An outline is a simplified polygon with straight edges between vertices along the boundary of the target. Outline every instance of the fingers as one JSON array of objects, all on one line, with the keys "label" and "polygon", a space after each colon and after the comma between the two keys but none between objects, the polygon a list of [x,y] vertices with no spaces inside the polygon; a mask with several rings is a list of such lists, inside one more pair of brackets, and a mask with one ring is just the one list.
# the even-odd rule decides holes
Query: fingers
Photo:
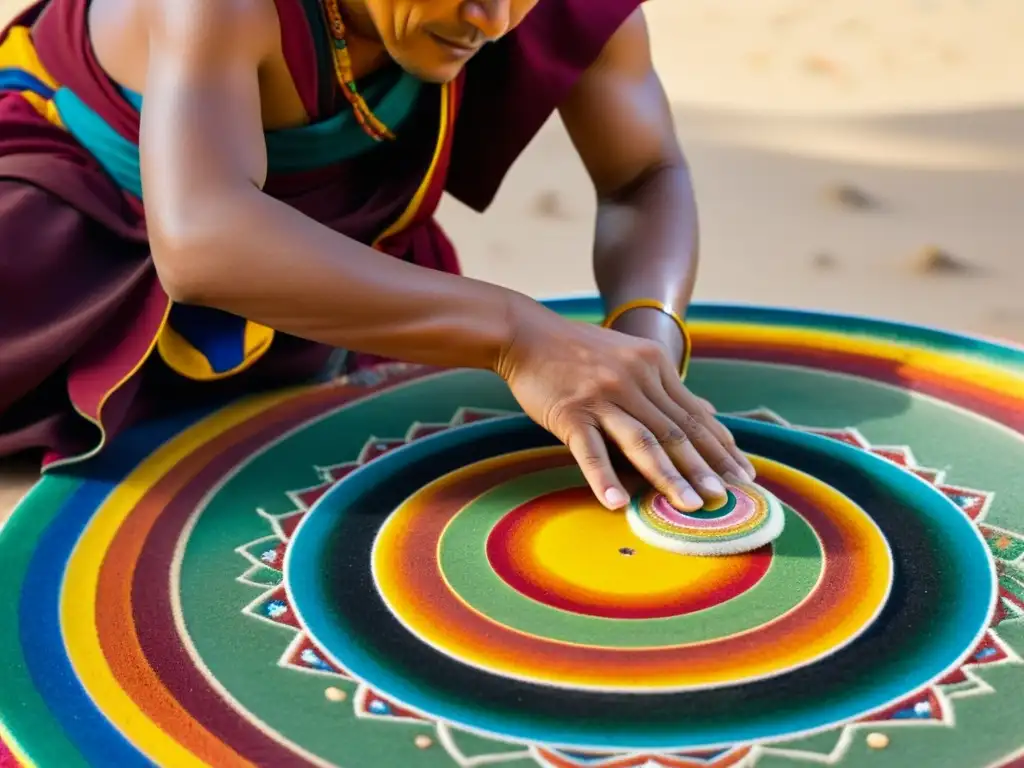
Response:
[{"label": "fingers", "polygon": [[711,402],[704,398],[698,396],[697,399],[703,408],[711,414],[716,414],[717,410]]},{"label": "fingers", "polygon": [[697,449],[718,476],[731,483],[742,483],[754,481],[755,473],[749,462],[739,449],[731,433],[711,415],[682,407],[676,401],[668,400],[662,403],[659,397],[658,404],[681,428],[690,438]]},{"label": "fingers", "polygon": [[614,510],[624,508],[630,499],[612,465],[605,440],[600,430],[591,424],[582,423],[570,428],[568,436],[564,441],[577,463],[594,494],[606,508]]},{"label": "fingers", "polygon": [[666,376],[663,371],[662,384],[670,399],[665,400],[652,393],[657,405],[682,427],[718,474],[723,477],[729,473],[736,474],[735,482],[752,481],[756,478],[756,469],[739,448],[732,433],[714,417],[715,410],[713,406],[709,409],[703,404],[708,402],[691,393],[681,382],[670,366]]},{"label": "fingers", "polygon": [[652,407],[633,407],[634,416],[617,408],[601,417],[601,428],[605,435],[617,445],[636,470],[677,508],[684,510],[695,510],[702,507],[706,501],[724,500],[725,488],[685,434],[667,417]]},{"label": "fingers", "polygon": [[755,469],[739,449],[730,431],[714,417],[714,405],[690,393],[682,384],[662,348],[654,344],[634,343],[605,357],[607,364],[595,365],[591,374],[582,378],[559,379],[556,386],[563,391],[553,406],[547,405],[540,421],[568,447],[598,501],[611,510],[627,506],[630,494],[612,464],[607,440],[615,444],[636,471],[678,509],[689,511],[726,500],[724,481],[738,484],[753,480]]}]

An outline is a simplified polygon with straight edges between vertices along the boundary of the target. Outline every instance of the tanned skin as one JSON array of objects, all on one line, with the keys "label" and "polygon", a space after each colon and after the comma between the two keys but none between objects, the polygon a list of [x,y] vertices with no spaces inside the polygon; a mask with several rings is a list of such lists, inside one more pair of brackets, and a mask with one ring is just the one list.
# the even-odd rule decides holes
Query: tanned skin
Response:
[{"label": "tanned skin", "polygon": [[[656,311],[635,309],[611,330],[565,320],[526,296],[479,281],[425,269],[380,253],[315,222],[261,191],[268,170],[263,130],[300,124],[303,113],[283,59],[274,0],[91,0],[89,23],[96,56],[115,82],[144,94],[140,144],[143,189],[153,258],[163,286],[173,300],[219,308],[293,335],[332,345],[432,365],[489,369],[502,376],[526,414],[568,445],[598,499],[611,509],[625,505],[627,490],[609,459],[608,442],[615,444],[638,471],[681,509],[724,498],[721,481],[753,479],[753,469],[726,430],[677,377],[682,338],[671,319]],[[599,289],[609,306],[640,296],[659,299],[681,309],[688,304],[697,268],[697,220],[693,193],[661,85],[653,69],[644,18],[639,11],[625,23],[561,107],[561,115],[593,181],[599,201],[594,262]],[[426,81],[452,80],[481,46],[506,34],[531,10],[537,0],[340,0],[357,78],[392,60]]]}]

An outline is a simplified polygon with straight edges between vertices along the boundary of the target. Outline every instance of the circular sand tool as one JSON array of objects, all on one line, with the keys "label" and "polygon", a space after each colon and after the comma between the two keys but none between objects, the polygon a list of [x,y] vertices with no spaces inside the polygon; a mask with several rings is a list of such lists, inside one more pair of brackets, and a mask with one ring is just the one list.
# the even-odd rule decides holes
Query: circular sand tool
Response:
[{"label": "circular sand tool", "polygon": [[780,503],[771,493],[756,485],[727,485],[728,498],[725,503],[713,509],[706,507],[693,512],[680,511],[673,507],[664,495],[652,489],[633,498],[627,511],[627,518],[634,534],[650,545],[682,554],[711,556],[736,554],[755,550],[773,541],[782,533],[784,525],[784,513]]}]

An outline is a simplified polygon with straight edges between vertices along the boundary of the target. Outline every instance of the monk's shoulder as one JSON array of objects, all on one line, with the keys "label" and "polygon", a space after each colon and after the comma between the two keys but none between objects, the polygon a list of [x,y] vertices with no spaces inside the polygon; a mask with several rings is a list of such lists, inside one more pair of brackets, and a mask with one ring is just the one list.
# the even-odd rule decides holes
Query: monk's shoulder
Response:
[{"label": "monk's shoulder", "polygon": [[272,47],[279,35],[280,28],[277,8],[278,0],[167,0],[120,0],[124,2],[137,2],[143,5],[147,25],[154,31],[165,34],[171,39],[191,40],[219,40],[226,44],[236,41],[244,41],[256,47]]},{"label": "monk's shoulder", "polygon": [[278,46],[280,28],[274,0],[89,0],[87,15],[89,38],[93,52],[102,68],[114,81],[131,90],[142,92],[154,44],[182,60],[220,58],[234,49],[255,62],[269,56]]}]

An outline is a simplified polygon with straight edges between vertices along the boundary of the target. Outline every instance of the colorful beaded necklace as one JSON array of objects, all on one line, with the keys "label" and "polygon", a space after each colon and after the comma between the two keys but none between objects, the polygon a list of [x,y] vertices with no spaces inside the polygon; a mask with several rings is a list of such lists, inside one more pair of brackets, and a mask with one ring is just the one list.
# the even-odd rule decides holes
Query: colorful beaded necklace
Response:
[{"label": "colorful beaded necklace", "polygon": [[363,97],[359,94],[353,73],[350,54],[347,47],[345,25],[338,4],[338,0],[321,0],[320,4],[325,14],[328,27],[330,31],[334,47],[334,63],[335,73],[342,91],[349,102],[356,118],[363,130],[375,141],[392,140],[396,137],[374,114]]}]

